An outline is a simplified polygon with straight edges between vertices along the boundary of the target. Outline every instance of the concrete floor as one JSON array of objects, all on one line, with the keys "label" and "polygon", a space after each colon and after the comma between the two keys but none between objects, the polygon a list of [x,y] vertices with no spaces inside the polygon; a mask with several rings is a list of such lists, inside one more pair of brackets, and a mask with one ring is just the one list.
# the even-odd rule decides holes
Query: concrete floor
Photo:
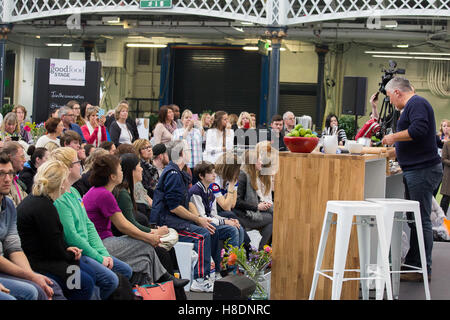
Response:
[{"label": "concrete floor", "polygon": [[[449,274],[450,258],[450,242],[434,242],[433,253],[433,265],[431,282],[429,283],[431,299],[434,300],[450,300],[450,278]],[[423,283],[401,282],[400,285],[400,289],[399,300],[425,300],[425,296]],[[204,293],[186,292],[188,300],[212,300],[212,294]]]}]

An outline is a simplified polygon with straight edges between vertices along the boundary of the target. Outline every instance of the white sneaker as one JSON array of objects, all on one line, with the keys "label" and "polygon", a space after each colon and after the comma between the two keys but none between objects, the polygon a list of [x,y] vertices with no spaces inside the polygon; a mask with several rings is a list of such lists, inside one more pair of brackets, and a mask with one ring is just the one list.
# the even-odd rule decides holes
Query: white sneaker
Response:
[{"label": "white sneaker", "polygon": [[221,272],[216,272],[215,275],[215,280],[219,280],[223,278],[222,277],[220,273]]},{"label": "white sneaker", "polygon": [[192,281],[190,289],[190,291],[197,292],[203,292],[212,293],[214,284],[208,279],[204,279],[200,278]]}]

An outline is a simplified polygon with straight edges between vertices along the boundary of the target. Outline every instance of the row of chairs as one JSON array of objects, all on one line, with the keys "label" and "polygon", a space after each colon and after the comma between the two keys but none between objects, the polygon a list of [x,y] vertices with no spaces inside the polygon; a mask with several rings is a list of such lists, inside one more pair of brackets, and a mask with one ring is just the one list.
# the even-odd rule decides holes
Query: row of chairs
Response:
[{"label": "row of chairs", "polygon": [[[309,299],[314,300],[319,276],[324,276],[332,281],[332,288],[331,299],[336,300],[340,299],[343,281],[359,280],[361,284],[362,298],[365,300],[369,299],[369,282],[375,279],[376,289],[376,300],[382,300],[386,291],[387,300],[398,299],[399,293],[400,273],[413,272],[422,273],[426,299],[430,300],[427,268],[419,202],[401,199],[390,199],[372,198],[365,201],[328,201],[321,234]],[[401,259],[401,247],[402,223],[409,220],[405,219],[406,212],[412,212],[414,216],[414,224],[417,232],[421,263],[421,268],[413,266],[402,264]],[[357,226],[357,233],[360,264],[360,269],[345,269],[346,260],[350,236],[354,218]],[[330,228],[335,223],[336,231],[333,270],[326,270],[321,268]],[[377,257],[375,265],[370,265],[371,226],[377,225]],[[345,278],[344,273],[350,271],[359,272],[359,277]],[[389,248],[391,252],[391,265],[389,261]],[[408,267],[408,270],[401,270],[402,266]],[[336,222],[332,222],[335,215]]]}]

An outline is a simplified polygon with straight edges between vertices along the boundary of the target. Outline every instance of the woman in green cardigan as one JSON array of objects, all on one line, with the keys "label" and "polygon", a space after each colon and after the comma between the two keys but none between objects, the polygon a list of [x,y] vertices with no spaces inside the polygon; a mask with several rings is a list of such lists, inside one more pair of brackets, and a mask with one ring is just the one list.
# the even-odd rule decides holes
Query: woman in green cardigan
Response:
[{"label": "woman in green cardigan", "polygon": [[[123,181],[114,189],[113,193],[122,212],[126,219],[127,219],[140,230],[144,232],[156,233],[162,237],[169,232],[167,226],[158,227],[155,229],[151,229],[149,224],[144,225],[138,222],[135,216],[137,212],[136,207],[136,203],[134,197],[134,186],[137,182],[142,181],[142,168],[139,159],[136,154],[128,153],[120,156],[123,175]],[[154,248],[161,263],[172,276],[175,271],[179,269],[176,257],[175,251],[172,247],[169,251],[159,246]],[[119,236],[122,234],[117,230],[113,230],[115,236]],[[184,290],[177,290],[182,294],[184,294]],[[179,300],[178,292],[176,292]]]},{"label": "woman in green cardigan", "polygon": [[[49,158],[62,161],[69,169],[69,175],[66,182],[67,190],[53,203],[57,210],[64,229],[64,235],[66,242],[70,245],[82,249],[83,259],[95,266],[95,270],[98,278],[105,282],[117,282],[114,272],[117,272],[130,279],[132,275],[132,270],[130,266],[124,262],[110,255],[101,240],[94,225],[88,217],[82,202],[82,198],[77,190],[72,186],[80,177],[80,162],[74,149],[66,147],[55,149],[51,154]],[[91,259],[96,260],[99,264],[93,263]],[[108,297],[100,297],[104,299]]]}]

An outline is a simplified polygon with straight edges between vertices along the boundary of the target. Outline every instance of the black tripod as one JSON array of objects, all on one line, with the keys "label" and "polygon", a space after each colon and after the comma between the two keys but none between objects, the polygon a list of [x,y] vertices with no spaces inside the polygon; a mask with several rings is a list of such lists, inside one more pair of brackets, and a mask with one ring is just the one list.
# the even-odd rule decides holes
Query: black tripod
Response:
[{"label": "black tripod", "polygon": [[401,113],[396,109],[393,106],[390,102],[389,97],[386,96],[383,100],[382,106],[379,115],[378,123],[380,124],[381,128],[377,134],[378,138],[382,139],[386,134],[396,132],[397,122]]}]

